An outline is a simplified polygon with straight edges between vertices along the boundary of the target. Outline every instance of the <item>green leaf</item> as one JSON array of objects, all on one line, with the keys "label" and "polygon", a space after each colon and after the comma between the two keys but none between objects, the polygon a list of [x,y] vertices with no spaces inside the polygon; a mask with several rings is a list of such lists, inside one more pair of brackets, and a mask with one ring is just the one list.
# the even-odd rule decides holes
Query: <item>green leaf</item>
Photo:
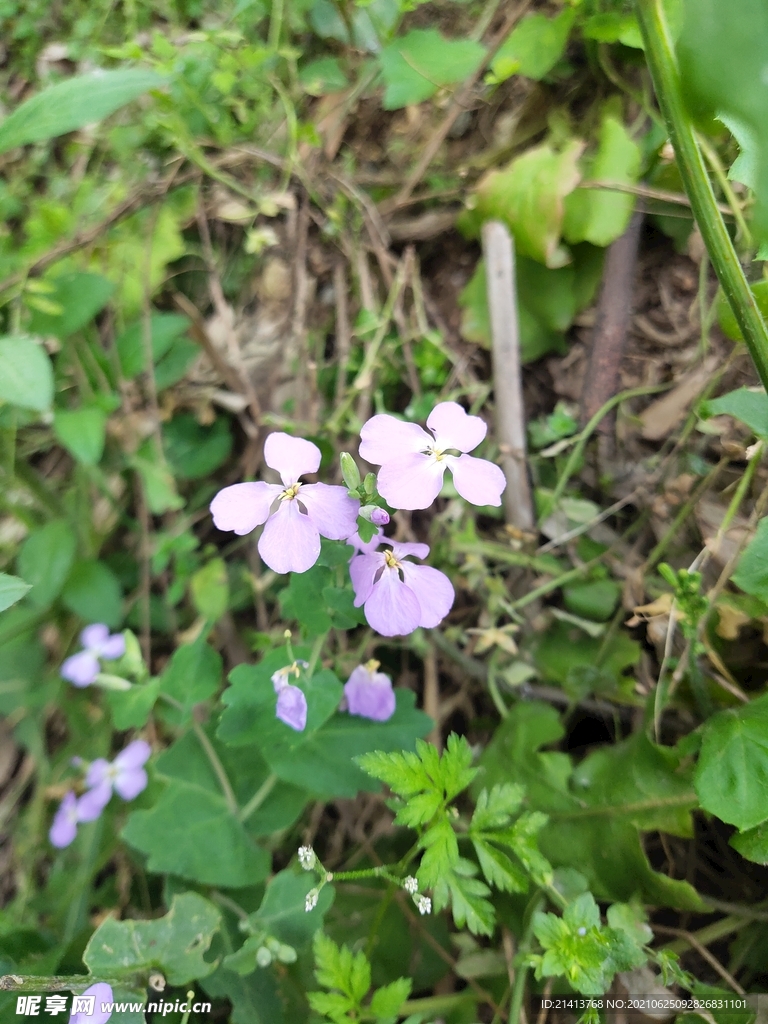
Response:
[{"label": "green leaf", "polygon": [[230,970],[221,967],[202,981],[202,986],[210,997],[228,999],[232,1005],[230,1024],[283,1024],[286,1019],[274,971],[254,971],[247,977],[242,977]]},{"label": "green leaf", "polygon": [[61,312],[55,314],[34,310],[30,322],[30,329],[32,333],[45,336],[52,335],[64,340],[88,324],[106,305],[115,289],[114,284],[101,275],[91,273],[73,272],[54,278],[44,278],[45,282],[52,288],[52,292],[46,294],[46,298],[60,308]]},{"label": "green leaf", "polygon": [[[570,244],[585,241],[604,248],[625,232],[636,202],[632,195],[607,190],[577,189],[565,198],[565,217],[563,225],[563,235]],[[594,181],[625,185],[636,184],[641,164],[641,149],[632,139],[621,121],[610,115],[603,117],[599,133],[598,148],[593,158],[587,161],[584,177]]]},{"label": "green leaf", "polygon": [[768,601],[768,516],[759,521],[755,535],[741,555],[737,568],[732,577],[732,581],[746,593],[764,601]]},{"label": "green leaf", "polygon": [[433,888],[453,873],[459,858],[459,850],[456,835],[447,817],[442,816],[428,829],[419,840],[419,845],[425,850],[417,875],[421,888]]},{"label": "green leaf", "polygon": [[491,64],[491,75],[489,79],[493,84],[500,83],[516,73],[535,80],[543,79],[562,57],[575,16],[575,10],[567,8],[552,19],[542,14],[528,14],[517,24],[498,51]]},{"label": "green leaf", "polygon": [[495,916],[492,904],[483,897],[489,892],[488,887],[477,879],[460,876],[454,873],[448,878],[448,887],[450,891],[452,913],[455,924],[460,928],[466,927],[473,935],[493,935]]},{"label": "green leaf", "polygon": [[582,630],[568,623],[559,621],[537,637],[532,646],[534,662],[544,678],[558,683],[574,698],[581,699],[590,692],[615,692],[621,689],[624,671],[638,663],[641,651],[640,645],[623,632],[619,632],[605,642],[602,637],[591,637]]},{"label": "green leaf", "polygon": [[196,611],[210,623],[215,623],[225,614],[229,601],[229,586],[226,565],[223,559],[215,558],[193,574],[190,581],[190,591]]},{"label": "green leaf", "polygon": [[751,829],[768,819],[768,695],[763,695],[749,703],[717,713],[705,723],[702,745],[694,779],[695,786],[702,808],[742,830]]},{"label": "green leaf", "polygon": [[103,410],[95,405],[71,410],[56,410],[54,414],[54,433],[57,439],[78,462],[84,465],[95,466],[101,459],[105,444],[107,416]]},{"label": "green leaf", "polygon": [[528,888],[528,879],[525,873],[512,862],[507,855],[484,840],[473,838],[473,843],[482,872],[489,883],[502,891],[515,892],[526,892]]},{"label": "green leaf", "polygon": [[[145,325],[143,318],[129,326],[116,340],[115,345],[123,376],[130,379],[146,370],[146,360],[144,335]],[[189,326],[189,319],[178,314],[153,313],[150,318],[149,328],[153,362],[157,363],[170,349],[174,341],[185,334]]]},{"label": "green leaf", "polygon": [[174,477],[166,465],[159,461],[151,443],[143,445],[139,452],[131,457],[130,464],[140,474],[150,512],[157,515],[170,511],[178,510],[184,506],[184,499],[177,493]]},{"label": "green leaf", "polygon": [[160,682],[157,678],[145,684],[133,685],[130,690],[120,691],[107,691],[106,698],[112,713],[112,719],[114,727],[119,730],[125,730],[133,728],[143,728],[146,724],[158,697],[160,688]]},{"label": "green leaf", "polygon": [[131,845],[148,856],[147,868],[152,872],[173,874],[203,884],[237,888],[252,885],[264,879],[269,871],[269,858],[266,852],[254,843],[243,826],[229,809],[223,796],[206,788],[173,779],[150,810],[136,810],[131,813],[120,835]]},{"label": "green leaf", "polygon": [[0,573],[0,611],[3,611],[19,601],[32,589],[32,585],[19,578],[5,573]]},{"label": "green leaf", "polygon": [[412,979],[401,977],[374,992],[370,1005],[371,1012],[378,1018],[384,1018],[397,1017],[403,1003],[407,1000],[412,988]]},{"label": "green leaf", "polygon": [[768,396],[762,388],[752,388],[742,387],[717,398],[702,403],[701,414],[706,417],[715,416],[723,414],[731,415],[745,424],[760,438],[768,439]]},{"label": "green leaf", "polygon": [[121,588],[117,578],[109,567],[103,562],[92,560],[83,560],[75,563],[68,577],[61,594],[62,601],[66,607],[88,623],[104,623],[113,628],[121,624],[123,616],[123,605]]},{"label": "green leaf", "polygon": [[484,788],[479,794],[471,822],[471,832],[480,832],[485,830],[501,828],[507,824],[512,816],[520,809],[524,796],[524,790],[522,786],[510,783],[496,784],[490,791]]},{"label": "green leaf", "polygon": [[608,12],[592,15],[585,20],[582,31],[585,38],[605,43],[620,42],[626,46],[638,49],[643,49],[642,37],[636,17],[632,14],[625,14],[617,12]]},{"label": "green leaf", "polygon": [[65,520],[53,520],[30,534],[24,542],[19,553],[17,568],[21,576],[34,588],[29,599],[32,604],[39,608],[48,608],[60,593],[74,562],[76,551],[76,537]]},{"label": "green leaf", "polygon": [[768,821],[763,823],[751,829],[737,833],[730,838],[729,844],[748,860],[764,865],[768,863]]},{"label": "green leaf", "polygon": [[218,469],[229,456],[232,445],[232,437],[226,417],[220,416],[209,426],[201,426],[191,414],[182,414],[176,416],[168,423],[163,426],[163,438],[166,457],[176,477],[183,479],[197,479],[208,476]]},{"label": "green leaf", "polygon": [[386,89],[383,105],[385,110],[394,110],[429,99],[440,87],[461,81],[474,72],[484,56],[485,50],[479,43],[472,40],[447,39],[435,29],[415,29],[400,37],[383,49],[379,56]]},{"label": "green leaf", "polygon": [[[718,323],[724,334],[734,341],[743,341],[743,337],[731,307],[724,293],[720,291],[717,298],[717,315]],[[751,283],[749,286],[763,319],[768,318],[768,281],[761,280]],[[721,399],[716,399],[713,403],[717,403]],[[741,418],[735,411],[732,415],[736,415]],[[738,391],[751,389],[742,388]],[[724,412],[730,411],[724,408]]]},{"label": "green leaf", "polygon": [[291,573],[288,587],[279,593],[279,598],[283,617],[297,620],[310,636],[325,633],[331,628],[331,618],[325,606],[323,591],[331,582],[332,578],[330,570],[324,566],[317,564],[303,573]]},{"label": "green leaf", "polygon": [[584,144],[572,139],[559,154],[548,143],[532,148],[513,160],[506,169],[492,171],[481,180],[477,188],[477,200],[474,214],[480,220],[499,219],[506,223],[514,235],[517,251],[553,268],[560,267],[569,262],[569,253],[559,244],[565,210],[564,199],[576,186],[580,179],[578,160]]},{"label": "green leaf", "polygon": [[359,1007],[370,987],[371,979],[370,963],[361,950],[354,955],[346,944],[339,947],[321,931],[317,931],[314,940],[314,949],[316,966],[315,975],[319,983],[328,989],[336,989],[349,999],[353,1007]]},{"label": "green leaf", "polygon": [[334,890],[332,885],[326,885],[321,889],[315,910],[307,914],[305,908],[305,899],[310,890],[317,884],[314,874],[303,872],[299,875],[290,870],[284,870],[275,875],[268,885],[259,909],[248,917],[249,925],[254,932],[262,929],[282,942],[298,949],[308,944],[323,921],[323,917],[333,904]]},{"label": "green leaf", "polygon": [[5,401],[17,406],[39,412],[49,409],[52,403],[54,390],[54,379],[50,360],[43,347],[26,336],[0,337],[0,401]]},{"label": "green leaf", "polygon": [[[412,748],[417,737],[425,735],[431,727],[431,719],[414,708],[415,694],[402,689],[396,690],[396,712],[387,722],[378,722],[336,711],[343,691],[337,678],[329,671],[316,672],[309,683],[301,683],[309,703],[306,729],[300,734],[275,717],[276,697],[270,675],[290,662],[284,651],[275,651],[266,656],[258,666],[239,666],[230,674],[231,686],[225,690],[222,699],[227,706],[222,715],[218,735],[224,742],[232,744],[257,743],[269,767],[280,778],[322,796],[355,796],[359,790],[374,791],[377,787],[352,760],[372,750],[396,750]],[[296,649],[295,657],[307,659],[309,651]]]},{"label": "green leaf", "polygon": [[136,972],[160,969],[171,986],[183,985],[195,979],[206,977],[217,965],[204,961],[204,955],[220,925],[221,916],[217,907],[196,893],[188,892],[174,897],[169,911],[164,917],[149,921],[133,920],[118,921],[108,916],[93,934],[83,954],[83,960],[93,975],[111,977],[122,972]]},{"label": "green leaf", "polygon": [[222,677],[222,656],[201,638],[191,644],[183,645],[176,650],[159,680],[159,691],[171,697],[181,705],[180,721],[188,721],[194,706],[212,697],[218,691]]},{"label": "green leaf", "polygon": [[22,104],[0,124],[0,153],[25,144],[49,139],[99,121],[148,90],[161,86],[165,80],[153,72],[140,69],[99,70],[76,76],[48,87]]},{"label": "green leaf", "polygon": [[753,218],[756,231],[763,238],[768,236],[768,83],[764,77],[765,55],[768,45],[768,9],[762,0],[736,0],[725,6],[718,0],[699,0],[684,5],[685,18],[678,46],[682,88],[691,112],[700,119],[719,118],[734,127],[739,126],[742,142],[747,136],[754,151],[755,173],[754,185],[757,203]]},{"label": "green leaf", "polygon": [[571,613],[598,622],[605,622],[612,616],[621,595],[621,587],[611,579],[603,579],[573,584],[563,588],[563,598],[565,606]]},{"label": "green leaf", "polygon": [[338,58],[327,57],[312,61],[302,67],[299,71],[298,80],[304,91],[313,96],[320,96],[339,91],[345,88],[349,82]]}]

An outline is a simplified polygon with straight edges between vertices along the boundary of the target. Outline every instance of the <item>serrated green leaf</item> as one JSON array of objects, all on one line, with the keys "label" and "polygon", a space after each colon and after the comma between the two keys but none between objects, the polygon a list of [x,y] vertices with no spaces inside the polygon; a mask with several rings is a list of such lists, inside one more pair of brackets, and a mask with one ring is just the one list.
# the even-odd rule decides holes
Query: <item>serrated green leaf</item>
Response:
[{"label": "serrated green leaf", "polygon": [[500,828],[508,823],[512,815],[518,811],[524,798],[524,790],[521,785],[509,783],[494,785],[490,791],[484,788],[479,794],[471,823],[471,832],[477,832]]},{"label": "serrated green leaf", "polygon": [[165,80],[154,72],[140,69],[103,70],[99,69],[49,86],[22,104],[0,124],[0,153],[28,143],[46,140],[96,122],[102,119],[148,90],[161,86]]},{"label": "serrated green leaf", "polygon": [[[479,769],[472,767],[473,756],[472,751],[465,737],[452,733],[448,737],[445,749],[441,757],[438,777],[444,790],[446,799],[450,801],[470,785],[477,774]],[[432,746],[421,741],[422,746],[434,750]]]},{"label": "serrated green leaf", "polygon": [[506,855],[484,840],[473,838],[473,843],[481,868],[486,879],[490,884],[503,891],[514,892],[526,892],[528,888],[528,879],[524,872],[514,865]]},{"label": "serrated green leaf", "polygon": [[492,904],[483,897],[489,893],[488,887],[478,880],[452,874],[448,881],[451,897],[451,908],[454,921],[458,928],[466,927],[473,935],[492,935],[495,923],[495,913]]},{"label": "serrated green leaf", "polygon": [[376,990],[371,1000],[370,1008],[372,1013],[379,1018],[397,1017],[402,1004],[407,1000],[412,988],[412,980],[408,978],[399,978],[389,984]]},{"label": "serrated green leaf", "polygon": [[433,888],[442,878],[452,874],[459,857],[458,843],[455,833],[446,817],[442,817],[435,822],[424,834],[420,839],[420,845],[425,851],[417,873],[421,888]]},{"label": "serrated green leaf", "polygon": [[171,985],[181,985],[210,974],[216,965],[205,961],[204,955],[220,925],[221,915],[217,907],[196,893],[188,892],[174,897],[169,912],[158,920],[130,920],[118,921],[111,917],[106,918],[93,934],[83,954],[83,960],[92,974],[110,977],[123,971],[128,972],[147,971],[154,968],[160,970]]},{"label": "serrated green leaf", "polygon": [[768,819],[768,695],[764,695],[746,704],[719,712],[705,722],[702,746],[694,778],[694,783],[702,808],[742,830],[752,829]]}]

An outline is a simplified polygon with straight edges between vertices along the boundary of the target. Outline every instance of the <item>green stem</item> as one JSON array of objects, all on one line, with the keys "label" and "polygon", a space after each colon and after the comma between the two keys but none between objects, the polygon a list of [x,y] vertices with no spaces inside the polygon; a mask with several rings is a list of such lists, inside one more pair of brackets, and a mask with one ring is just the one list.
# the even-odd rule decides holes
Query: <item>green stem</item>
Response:
[{"label": "green stem", "polygon": [[647,386],[629,389],[611,397],[592,417],[579,435],[560,476],[554,491],[546,503],[539,518],[540,524],[556,509],[570,478],[578,467],[583,455],[584,450],[588,441],[605,415],[622,402],[631,398],[655,393],[663,390],[667,390],[671,385],[663,385]]},{"label": "green stem", "polygon": [[62,938],[62,946],[65,950],[80,930],[87,924],[88,911],[91,891],[91,883],[100,847],[101,836],[103,829],[103,819],[101,817],[82,830],[85,835],[85,846],[71,896]]},{"label": "green stem", "polygon": [[410,1000],[403,1003],[400,1009],[400,1014],[410,1014],[422,1013],[426,1015],[454,1009],[470,1001],[476,1002],[478,997],[473,990],[467,989],[459,993],[440,995]]},{"label": "green stem", "polygon": [[246,821],[265,801],[278,781],[278,777],[274,774],[270,774],[254,795],[242,809],[239,815],[240,822]]},{"label": "green stem", "polygon": [[238,804],[230,782],[225,770],[209,738],[199,723],[193,719],[192,724],[195,734],[217,777],[229,810],[233,814],[238,814]]},{"label": "green stem", "polygon": [[[526,980],[529,968],[526,964],[520,964],[515,970],[515,974],[510,1003],[509,1024],[519,1024],[525,990]],[[540,893],[531,904],[527,922],[520,944],[519,953],[527,953],[532,945],[533,935],[533,921],[536,913],[544,904],[544,896]]]},{"label": "green stem", "polygon": [[306,673],[307,679],[311,679],[314,673],[322,651],[325,641],[327,637],[327,633],[319,635],[315,640],[310,656],[309,664]]},{"label": "green stem", "polygon": [[732,309],[763,386],[768,390],[768,330],[750,289],[717,204],[697,140],[682,98],[679,72],[662,0],[636,0],[636,11],[644,40],[646,57],[657,96],[668,130],[685,190],[689,198],[692,210],[719,281]]}]

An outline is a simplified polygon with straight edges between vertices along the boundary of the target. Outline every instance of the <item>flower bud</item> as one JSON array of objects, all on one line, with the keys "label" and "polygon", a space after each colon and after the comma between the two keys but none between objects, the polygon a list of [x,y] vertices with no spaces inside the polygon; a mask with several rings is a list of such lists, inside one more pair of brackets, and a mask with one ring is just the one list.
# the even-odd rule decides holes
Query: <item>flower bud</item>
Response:
[{"label": "flower bud", "polygon": [[256,962],[258,966],[264,968],[270,965],[272,961],[272,953],[265,946],[261,946],[257,951],[256,956]]},{"label": "flower bud", "polygon": [[366,494],[372,495],[376,493],[376,477],[374,473],[368,473],[365,478],[363,484]]},{"label": "flower bud", "polygon": [[132,684],[127,680],[119,676],[100,672],[95,678],[92,684],[107,690],[118,691],[127,691],[132,689]]},{"label": "flower bud", "polygon": [[412,895],[416,894],[418,890],[418,882],[416,878],[412,876],[408,876],[402,881],[403,889],[408,893]]},{"label": "flower bud", "polygon": [[390,517],[386,511],[378,506],[369,504],[361,507],[359,511],[360,516],[377,526],[383,526],[389,523]]},{"label": "flower bud", "polygon": [[132,676],[140,678],[145,674],[145,668],[140,645],[138,639],[131,630],[127,629],[123,631],[123,635],[125,642],[125,651],[120,663],[121,670]]},{"label": "flower bud", "polygon": [[360,472],[354,460],[350,454],[346,452],[342,452],[340,456],[340,461],[343,479],[346,485],[350,490],[355,491],[359,488],[361,481]]},{"label": "flower bud", "polygon": [[319,890],[314,887],[307,895],[305,899],[305,912],[311,912],[317,905],[319,894]]},{"label": "flower bud", "polygon": [[288,964],[296,962],[297,958],[297,951],[292,946],[284,944],[280,944],[277,954],[277,959],[284,964]]}]

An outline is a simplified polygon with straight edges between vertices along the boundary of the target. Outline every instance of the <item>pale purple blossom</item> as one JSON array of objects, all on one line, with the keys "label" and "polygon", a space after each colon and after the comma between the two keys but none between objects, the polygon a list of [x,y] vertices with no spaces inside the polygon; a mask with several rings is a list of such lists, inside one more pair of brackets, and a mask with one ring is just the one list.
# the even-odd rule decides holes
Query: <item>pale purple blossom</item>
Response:
[{"label": "pale purple blossom", "polygon": [[288,677],[293,674],[297,679],[302,668],[308,668],[307,661],[297,660],[291,665],[278,670],[270,677],[277,696],[276,717],[296,731],[303,731],[306,726],[307,714],[307,703],[305,693],[298,687],[288,683]]},{"label": "pale purple blossom", "polygon": [[237,484],[224,488],[213,499],[209,508],[218,529],[244,535],[265,523],[257,548],[265,563],[277,573],[304,572],[314,565],[320,553],[320,536],[340,541],[354,532],[360,502],[349,497],[345,487],[321,483],[307,484],[299,482],[300,476],[317,472],[321,459],[320,449],[309,441],[280,432],[269,434],[264,447],[265,463],[280,474],[283,485],[271,484],[262,481]]},{"label": "pale purple blossom", "polygon": [[146,788],[148,781],[147,774],[143,766],[151,755],[151,748],[145,740],[135,740],[129,744],[111,763],[103,758],[96,759],[89,766],[85,780],[87,791],[80,799],[79,806],[80,820],[87,821],[97,819],[110,799],[114,790],[123,800],[132,801]]},{"label": "pale purple blossom", "polygon": [[92,1010],[79,1010],[71,1014],[69,1024],[106,1024],[112,1016],[112,1009],[102,1009],[103,1006],[112,1006],[114,999],[112,986],[104,982],[97,982],[84,991],[81,996],[73,998],[73,1007],[80,1004],[76,1000],[85,1000],[88,1007],[92,1006]]},{"label": "pale purple blossom", "polygon": [[68,791],[62,800],[55,814],[49,832],[49,838],[52,845],[60,849],[69,846],[75,839],[77,832],[77,826],[80,821],[77,797],[73,791]]},{"label": "pale purple blossom", "polygon": [[344,692],[349,713],[378,721],[385,721],[392,717],[396,709],[396,701],[390,677],[378,671],[379,663],[374,660],[355,668],[344,687]]},{"label": "pale purple blossom", "polygon": [[354,556],[350,561],[350,576],[355,593],[355,607],[363,605],[367,621],[371,627],[383,636],[407,635],[419,627],[430,628],[438,625],[451,609],[455,595],[451,582],[442,572],[429,566],[417,565],[405,559],[409,556],[425,559],[429,552],[429,546],[419,543],[396,543],[377,537],[378,543],[392,544],[383,551],[376,550]]},{"label": "pale purple blossom", "polygon": [[78,687],[86,687],[94,682],[101,669],[100,660],[115,660],[121,658],[125,652],[125,639],[122,633],[110,635],[108,625],[97,623],[85,627],[79,637],[84,650],[64,660],[60,672],[61,676]]},{"label": "pale purple blossom", "polygon": [[390,522],[390,518],[389,514],[386,510],[379,507],[377,507],[372,510],[370,517],[370,521],[377,526],[382,526],[386,525]]},{"label": "pale purple blossom", "polygon": [[375,415],[364,424],[361,433],[360,456],[370,463],[381,466],[377,481],[378,492],[395,508],[411,510],[428,508],[440,492],[446,468],[450,468],[457,492],[468,501],[477,505],[499,505],[506,481],[502,470],[492,462],[467,455],[485,439],[487,426],[480,417],[469,415],[457,402],[443,402],[434,407],[427,420],[428,433],[417,424],[402,421],[386,414]]}]

